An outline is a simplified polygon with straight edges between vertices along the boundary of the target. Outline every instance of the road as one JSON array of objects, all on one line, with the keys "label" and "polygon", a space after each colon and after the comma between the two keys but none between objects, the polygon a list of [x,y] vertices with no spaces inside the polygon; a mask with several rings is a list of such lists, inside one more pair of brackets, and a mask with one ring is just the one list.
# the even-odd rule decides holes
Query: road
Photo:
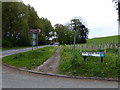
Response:
[{"label": "road", "polygon": [[[2,51],[2,57],[3,57],[13,54],[17,53],[24,52],[32,50],[32,47],[28,48],[18,49],[14,49]],[[53,46],[57,46],[55,45],[46,45],[44,46],[39,46],[38,48],[48,47]]]},{"label": "road", "polygon": [[[2,66],[2,87],[5,88],[118,88],[118,84],[117,82],[109,81],[92,80],[78,79],[69,78],[57,77],[44,75],[36,74],[20,71],[10,68],[6,67],[7,66]],[[23,52],[31,50],[31,48],[25,48],[27,49],[11,50],[3,51],[3,56],[5,56],[16,53]],[[42,48],[47,46],[41,46],[38,48]]]}]

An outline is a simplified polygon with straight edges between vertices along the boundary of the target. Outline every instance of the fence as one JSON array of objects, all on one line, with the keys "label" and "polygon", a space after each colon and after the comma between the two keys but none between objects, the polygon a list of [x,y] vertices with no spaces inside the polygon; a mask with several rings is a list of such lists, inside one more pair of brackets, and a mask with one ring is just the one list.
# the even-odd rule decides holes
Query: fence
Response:
[{"label": "fence", "polygon": [[[99,49],[104,50],[108,49],[119,48],[120,44],[120,43],[116,42],[111,42],[107,43],[95,43],[81,44],[76,44],[76,49],[85,50],[95,50]],[[73,45],[67,45],[67,47],[72,49],[73,47]]]}]

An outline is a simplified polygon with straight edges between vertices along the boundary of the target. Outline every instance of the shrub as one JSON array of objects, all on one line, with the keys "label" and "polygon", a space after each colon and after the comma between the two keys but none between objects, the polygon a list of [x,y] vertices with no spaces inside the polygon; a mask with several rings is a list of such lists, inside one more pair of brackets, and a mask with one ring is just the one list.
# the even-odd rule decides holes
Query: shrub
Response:
[{"label": "shrub", "polygon": [[6,47],[4,48],[8,47],[12,48],[13,46],[12,42],[7,40],[3,40],[2,43],[2,47]]}]

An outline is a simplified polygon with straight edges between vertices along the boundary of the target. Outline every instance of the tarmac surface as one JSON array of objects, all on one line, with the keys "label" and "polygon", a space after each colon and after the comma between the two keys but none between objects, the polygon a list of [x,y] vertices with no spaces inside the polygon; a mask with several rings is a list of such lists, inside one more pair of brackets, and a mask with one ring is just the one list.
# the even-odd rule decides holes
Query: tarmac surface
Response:
[{"label": "tarmac surface", "polygon": [[[81,79],[68,78],[60,77],[51,76],[36,74],[26,72],[17,70],[4,66],[2,66],[2,88],[118,88],[118,82],[112,81],[107,81],[97,80]],[[3,51],[3,55],[2,57],[15,53],[23,52],[31,50],[31,48],[26,48],[28,49],[11,50]],[[45,46],[40,46],[42,47],[38,47],[41,48]]]}]

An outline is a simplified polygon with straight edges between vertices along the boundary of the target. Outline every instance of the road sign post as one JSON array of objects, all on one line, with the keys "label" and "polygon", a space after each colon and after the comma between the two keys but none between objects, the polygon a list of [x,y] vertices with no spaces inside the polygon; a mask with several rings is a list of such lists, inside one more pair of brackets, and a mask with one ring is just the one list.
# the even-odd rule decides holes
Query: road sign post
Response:
[{"label": "road sign post", "polygon": [[36,45],[38,49],[38,32],[39,34],[41,30],[39,29],[31,29],[30,32],[32,35],[32,49],[33,51],[33,46],[35,46]]},{"label": "road sign post", "polygon": [[79,30],[85,28],[85,26],[78,20],[80,19],[72,19],[71,22],[72,28],[74,32],[74,44],[72,57],[72,64],[74,62],[75,56],[75,50],[76,38],[76,34],[77,30]]},{"label": "road sign post", "polygon": [[74,44],[72,56],[72,64],[73,64],[75,56],[75,48],[76,40],[76,36],[77,24],[78,19],[73,19],[72,21],[71,19],[71,24],[73,28],[74,34]]},{"label": "road sign post", "polygon": [[74,45],[72,58],[72,64],[75,56],[75,50],[76,38],[76,30],[74,30]]}]

